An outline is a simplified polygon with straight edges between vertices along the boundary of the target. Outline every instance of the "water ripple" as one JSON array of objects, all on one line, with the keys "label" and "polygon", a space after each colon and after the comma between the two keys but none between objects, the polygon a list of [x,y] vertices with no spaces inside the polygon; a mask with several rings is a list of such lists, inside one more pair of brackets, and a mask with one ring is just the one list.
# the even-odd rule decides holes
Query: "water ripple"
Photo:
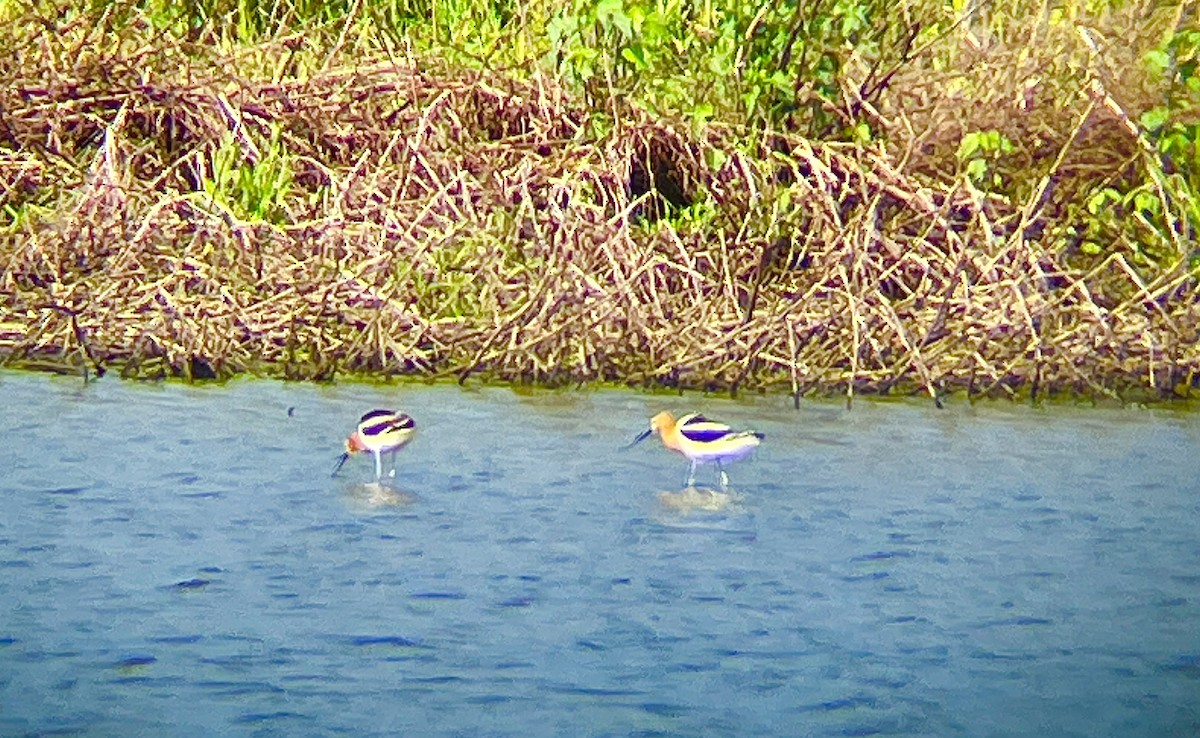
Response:
[{"label": "water ripple", "polygon": [[408,638],[400,636],[353,636],[348,638],[350,645],[361,647],[373,647],[384,646],[402,648],[418,648],[422,647],[420,643]]},{"label": "water ripple", "polygon": [[[806,399],[798,411],[768,395],[737,400],[613,391],[556,393],[473,386],[341,383],[321,386],[250,381],[212,387],[99,381],[87,384],[2,372],[4,428],[27,428],[0,448],[0,654],[0,735],[511,735],[584,733],[617,736],[774,735],[1001,735],[1019,738],[1191,734],[1200,679],[1200,510],[1192,481],[1200,477],[1200,417],[1187,413],[956,403],[858,402],[853,410]],[[703,411],[768,433],[757,455],[734,470],[737,500],[679,492],[683,462],[651,444],[615,451],[662,409]],[[398,476],[412,493],[403,509],[366,505],[353,480],[328,478],[347,431],[371,407],[400,407],[417,418],[422,433],[400,455]],[[119,429],[96,437],[77,428]],[[369,478],[369,458],[354,473]]]}]

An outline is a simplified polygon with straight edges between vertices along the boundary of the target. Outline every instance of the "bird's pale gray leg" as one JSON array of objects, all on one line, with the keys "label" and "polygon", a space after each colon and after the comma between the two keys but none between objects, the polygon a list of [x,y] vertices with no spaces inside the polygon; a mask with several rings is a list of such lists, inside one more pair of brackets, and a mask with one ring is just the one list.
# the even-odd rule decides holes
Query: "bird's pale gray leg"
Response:
[{"label": "bird's pale gray leg", "polygon": [[691,488],[695,486],[695,477],[697,466],[697,462],[692,459],[688,476],[685,487]]},{"label": "bird's pale gray leg", "polygon": [[374,452],[375,464],[376,470],[377,482],[382,480],[382,456],[380,452],[376,451]]}]

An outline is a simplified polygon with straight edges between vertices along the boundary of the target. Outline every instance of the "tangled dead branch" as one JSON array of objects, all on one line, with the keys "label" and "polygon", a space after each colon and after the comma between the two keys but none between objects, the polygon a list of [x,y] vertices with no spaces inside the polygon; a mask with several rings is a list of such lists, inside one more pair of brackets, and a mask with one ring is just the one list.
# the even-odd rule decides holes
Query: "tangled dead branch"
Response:
[{"label": "tangled dead branch", "polygon": [[629,108],[621,125],[600,133],[583,124],[588,115],[549,79],[488,81],[425,63],[398,61],[330,68],[301,82],[253,81],[230,75],[231,60],[216,58],[182,84],[169,77],[89,76],[87,65],[43,77],[35,64],[10,67],[0,88],[5,143],[0,150],[0,203],[15,211],[59,193],[45,210],[29,207],[0,240],[0,358],[12,364],[119,369],[125,376],[209,378],[250,371],[311,380],[361,372],[562,383],[600,381],[714,389],[787,388],[798,395],[812,391],[1031,394],[1054,392],[1118,395],[1133,389],[1186,394],[1195,386],[1200,359],[1195,282],[1183,262],[1147,281],[1119,254],[1083,269],[1043,246],[1029,226],[1045,202],[1005,203],[892,154],[777,135],[749,153],[716,126],[699,137]]}]

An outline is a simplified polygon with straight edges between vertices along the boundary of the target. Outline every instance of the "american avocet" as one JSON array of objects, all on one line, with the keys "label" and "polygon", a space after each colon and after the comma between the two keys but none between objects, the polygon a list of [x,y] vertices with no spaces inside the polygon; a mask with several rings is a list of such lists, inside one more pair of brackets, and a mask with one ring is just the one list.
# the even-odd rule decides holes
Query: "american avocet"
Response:
[{"label": "american avocet", "polygon": [[374,454],[377,481],[381,481],[383,476],[382,453],[390,453],[394,475],[395,455],[397,451],[411,441],[415,433],[415,424],[412,418],[406,414],[388,410],[375,409],[363,415],[355,431],[346,439],[344,452],[341,456],[333,472],[334,476],[352,454],[369,451]]},{"label": "american avocet", "polygon": [[716,464],[719,470],[722,489],[728,488],[728,477],[723,467],[725,463],[737,461],[751,454],[765,435],[755,431],[737,431],[724,424],[711,421],[698,414],[688,414],[676,420],[669,412],[661,412],[651,419],[649,428],[638,436],[630,445],[636,444],[657,433],[665,447],[679,453],[690,460],[691,464],[686,484],[689,488],[694,486],[696,469],[699,464]]}]

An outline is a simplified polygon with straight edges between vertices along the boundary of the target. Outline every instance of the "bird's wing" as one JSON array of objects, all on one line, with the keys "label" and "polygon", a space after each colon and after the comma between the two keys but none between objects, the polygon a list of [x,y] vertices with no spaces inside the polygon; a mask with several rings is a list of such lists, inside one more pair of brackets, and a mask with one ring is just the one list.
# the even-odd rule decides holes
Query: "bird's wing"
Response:
[{"label": "bird's wing", "polygon": [[735,433],[730,427],[724,424],[707,420],[699,415],[682,418],[679,428],[681,435],[688,440],[699,443],[712,443],[723,439]]}]

